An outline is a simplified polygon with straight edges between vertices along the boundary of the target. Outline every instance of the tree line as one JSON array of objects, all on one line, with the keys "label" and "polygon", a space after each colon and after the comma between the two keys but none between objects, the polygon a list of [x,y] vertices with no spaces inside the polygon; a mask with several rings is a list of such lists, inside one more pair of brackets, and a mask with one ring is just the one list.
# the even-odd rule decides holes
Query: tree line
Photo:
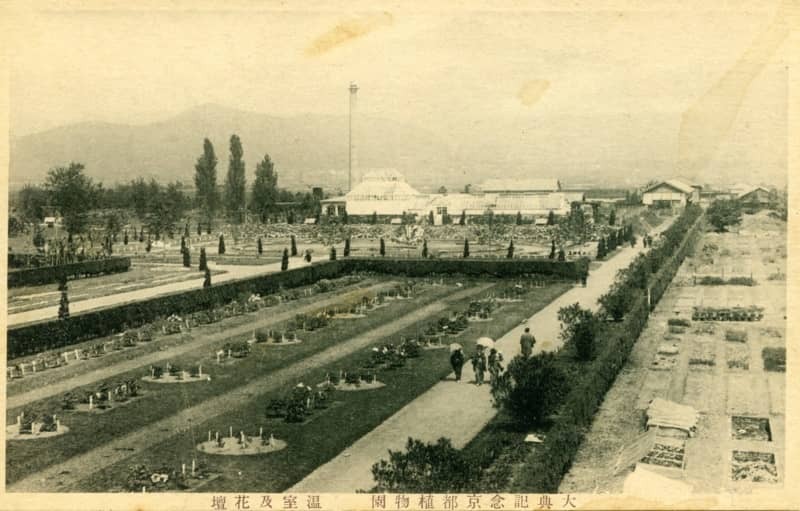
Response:
[{"label": "tree line", "polygon": [[86,230],[90,211],[107,211],[106,227],[112,231],[119,231],[120,217],[109,211],[126,210],[135,214],[148,231],[157,234],[172,233],[186,217],[189,211],[195,207],[198,211],[197,221],[210,233],[214,221],[221,217],[233,223],[243,223],[246,213],[252,213],[261,222],[280,216],[292,223],[297,215],[319,215],[321,193],[293,192],[278,188],[278,174],[268,153],[256,165],[253,182],[248,195],[243,146],[240,139],[235,133],[230,139],[230,154],[227,174],[221,188],[217,182],[217,158],[212,142],[208,139],[204,140],[202,153],[195,162],[194,191],[179,181],[162,184],[152,178],[148,181],[142,177],[108,187],[86,175],[84,164],[74,162],[50,169],[42,185],[27,185],[11,197],[14,212],[9,219],[9,230],[11,234],[24,230],[25,224],[38,223],[48,216],[61,216],[68,233],[77,234]]}]

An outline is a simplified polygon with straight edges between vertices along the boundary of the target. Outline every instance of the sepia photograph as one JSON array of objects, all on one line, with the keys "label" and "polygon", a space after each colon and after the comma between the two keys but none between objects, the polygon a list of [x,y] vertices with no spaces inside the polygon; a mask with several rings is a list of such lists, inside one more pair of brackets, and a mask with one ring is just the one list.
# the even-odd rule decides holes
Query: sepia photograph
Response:
[{"label": "sepia photograph", "polygon": [[4,290],[5,408],[2,509],[512,510],[602,508],[797,508],[793,400],[791,328],[792,290],[790,176],[799,141],[796,119],[800,5],[797,0],[669,1],[333,2],[93,1],[0,2],[6,117],[2,156],[7,259]]}]

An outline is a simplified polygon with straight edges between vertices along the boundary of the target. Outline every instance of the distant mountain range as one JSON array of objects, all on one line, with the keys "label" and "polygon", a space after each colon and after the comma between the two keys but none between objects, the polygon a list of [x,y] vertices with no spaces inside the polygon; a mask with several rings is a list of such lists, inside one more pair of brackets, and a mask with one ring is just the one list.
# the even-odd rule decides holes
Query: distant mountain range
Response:
[{"label": "distant mountain range", "polygon": [[[248,183],[252,183],[255,165],[267,152],[275,163],[280,187],[296,190],[318,185],[333,193],[347,188],[348,148],[348,117],[310,114],[288,117],[279,117],[235,109],[207,103],[163,121],[137,125],[91,122],[68,125],[10,139],[10,185],[13,190],[27,183],[42,183],[49,168],[74,161],[84,163],[88,175],[108,186],[142,176],[164,182],[178,180],[189,186],[193,186],[194,164],[202,151],[203,139],[207,137],[213,142],[218,159],[218,182],[223,184],[228,165],[229,137],[236,132],[243,142]],[[560,116],[552,127],[542,122],[535,134],[524,125],[513,125],[514,119],[491,119],[481,128],[453,133],[381,118],[358,118],[357,144],[357,169],[393,168],[405,175],[410,184],[422,192],[434,191],[443,185],[451,191],[460,190],[468,183],[476,185],[489,178],[559,178],[565,187],[592,186],[617,188],[639,186],[649,181],[674,177],[674,164],[633,144],[626,159],[618,160],[601,146],[588,150],[570,146],[568,133],[576,142],[588,137],[587,118]],[[668,118],[654,118],[656,125],[667,126]],[[725,181],[745,179],[732,171]],[[560,144],[550,134],[561,134]]]},{"label": "distant mountain range", "polygon": [[[248,181],[252,182],[255,165],[267,152],[275,163],[280,186],[295,189],[318,185],[330,190],[347,187],[348,149],[348,118],[344,116],[306,115],[294,117],[277,117],[206,104],[164,121],[143,125],[83,122],[11,139],[10,183],[12,187],[43,181],[49,168],[74,161],[84,163],[88,175],[107,184],[126,182],[137,176],[153,177],[162,182],[179,180],[187,184],[193,183],[194,165],[202,150],[203,139],[208,137],[214,145],[218,160],[218,182],[222,183],[227,172],[230,134],[239,134],[244,147]],[[360,119],[357,154],[359,167],[366,168],[392,167],[410,174],[420,168],[446,169],[452,162],[446,143],[422,128],[383,119]],[[445,177],[420,171],[422,179],[412,180],[420,186],[441,185]]]}]

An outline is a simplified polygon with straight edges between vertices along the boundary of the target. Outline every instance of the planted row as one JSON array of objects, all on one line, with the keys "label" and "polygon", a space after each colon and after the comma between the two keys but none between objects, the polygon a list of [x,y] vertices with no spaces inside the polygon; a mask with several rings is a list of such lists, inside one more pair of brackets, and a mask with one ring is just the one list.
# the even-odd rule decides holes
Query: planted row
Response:
[{"label": "planted row", "polygon": [[22,269],[8,272],[8,288],[46,284],[58,282],[63,279],[69,279],[81,277],[90,277],[105,274],[124,272],[130,269],[131,261],[129,257],[110,257],[100,259],[78,262],[49,266]]}]

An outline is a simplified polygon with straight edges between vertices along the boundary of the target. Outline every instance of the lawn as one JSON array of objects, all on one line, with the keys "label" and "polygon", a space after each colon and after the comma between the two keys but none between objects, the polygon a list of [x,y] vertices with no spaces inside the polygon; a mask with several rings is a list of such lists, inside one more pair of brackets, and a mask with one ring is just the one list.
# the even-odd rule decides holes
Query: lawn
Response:
[{"label": "lawn", "polygon": [[[69,289],[68,295],[71,302],[84,300],[166,284],[194,279],[202,279],[203,275],[196,267],[190,268],[175,265],[149,264],[133,262],[130,270],[126,272],[83,279],[69,280],[68,285]],[[60,300],[60,293],[55,284],[14,288],[8,289],[8,312],[12,314],[52,306],[58,305]],[[212,277],[226,272],[222,270],[212,270]]]},{"label": "lawn", "polygon": [[[80,482],[77,489],[83,491],[105,491],[122,488],[130,466],[142,463],[151,467],[178,467],[194,457],[222,476],[203,487],[203,491],[284,491],[378,425],[402,407],[450,373],[448,350],[423,351],[421,358],[409,359],[403,368],[379,371],[378,379],[387,385],[380,389],[355,392],[334,392],[334,406],[316,412],[303,424],[289,424],[280,419],[265,419],[265,406],[270,399],[283,396],[288,389],[267,392],[242,402],[232,413],[195,425],[132,457],[89,476]],[[232,457],[207,455],[194,450],[194,445],[205,439],[209,431],[227,431],[229,427],[253,434],[261,427],[289,444],[287,449],[268,455]],[[450,339],[463,343],[470,352],[475,338],[485,335],[498,338],[569,288],[569,284],[556,284],[543,289],[529,291],[526,301],[504,305],[494,322],[471,323],[467,330]],[[422,326],[417,324],[384,338],[377,338],[369,346],[338,361],[311,369],[299,380],[309,385],[323,381],[327,373],[359,367],[370,355],[370,348],[416,335]],[[463,311],[471,298],[466,298],[448,305],[449,311]],[[449,312],[445,311],[429,319],[433,321]]]},{"label": "lawn", "polygon": [[[51,464],[57,463],[210,398],[233,390],[254,378],[302,360],[328,347],[414,311],[423,306],[441,299],[454,291],[455,287],[430,287],[411,300],[392,301],[389,306],[375,310],[360,320],[336,320],[327,327],[311,332],[298,332],[304,343],[284,347],[256,345],[250,356],[231,364],[216,365],[214,353],[223,343],[250,338],[253,332],[231,338],[225,338],[190,355],[166,360],[185,368],[202,362],[205,372],[212,377],[212,384],[199,383],[182,385],[143,384],[144,396],[118,409],[104,414],[66,413],[61,412],[62,395],[35,402],[24,409],[38,412],[61,414],[64,423],[70,427],[70,435],[33,442],[9,442],[7,450],[7,476],[9,484]],[[131,378],[140,378],[148,373],[147,366],[119,374],[109,380],[116,382]],[[273,315],[271,309],[261,309],[256,316],[267,317]],[[7,410],[7,420],[11,422],[20,410]],[[94,384],[84,389],[95,389],[100,385]]]}]

